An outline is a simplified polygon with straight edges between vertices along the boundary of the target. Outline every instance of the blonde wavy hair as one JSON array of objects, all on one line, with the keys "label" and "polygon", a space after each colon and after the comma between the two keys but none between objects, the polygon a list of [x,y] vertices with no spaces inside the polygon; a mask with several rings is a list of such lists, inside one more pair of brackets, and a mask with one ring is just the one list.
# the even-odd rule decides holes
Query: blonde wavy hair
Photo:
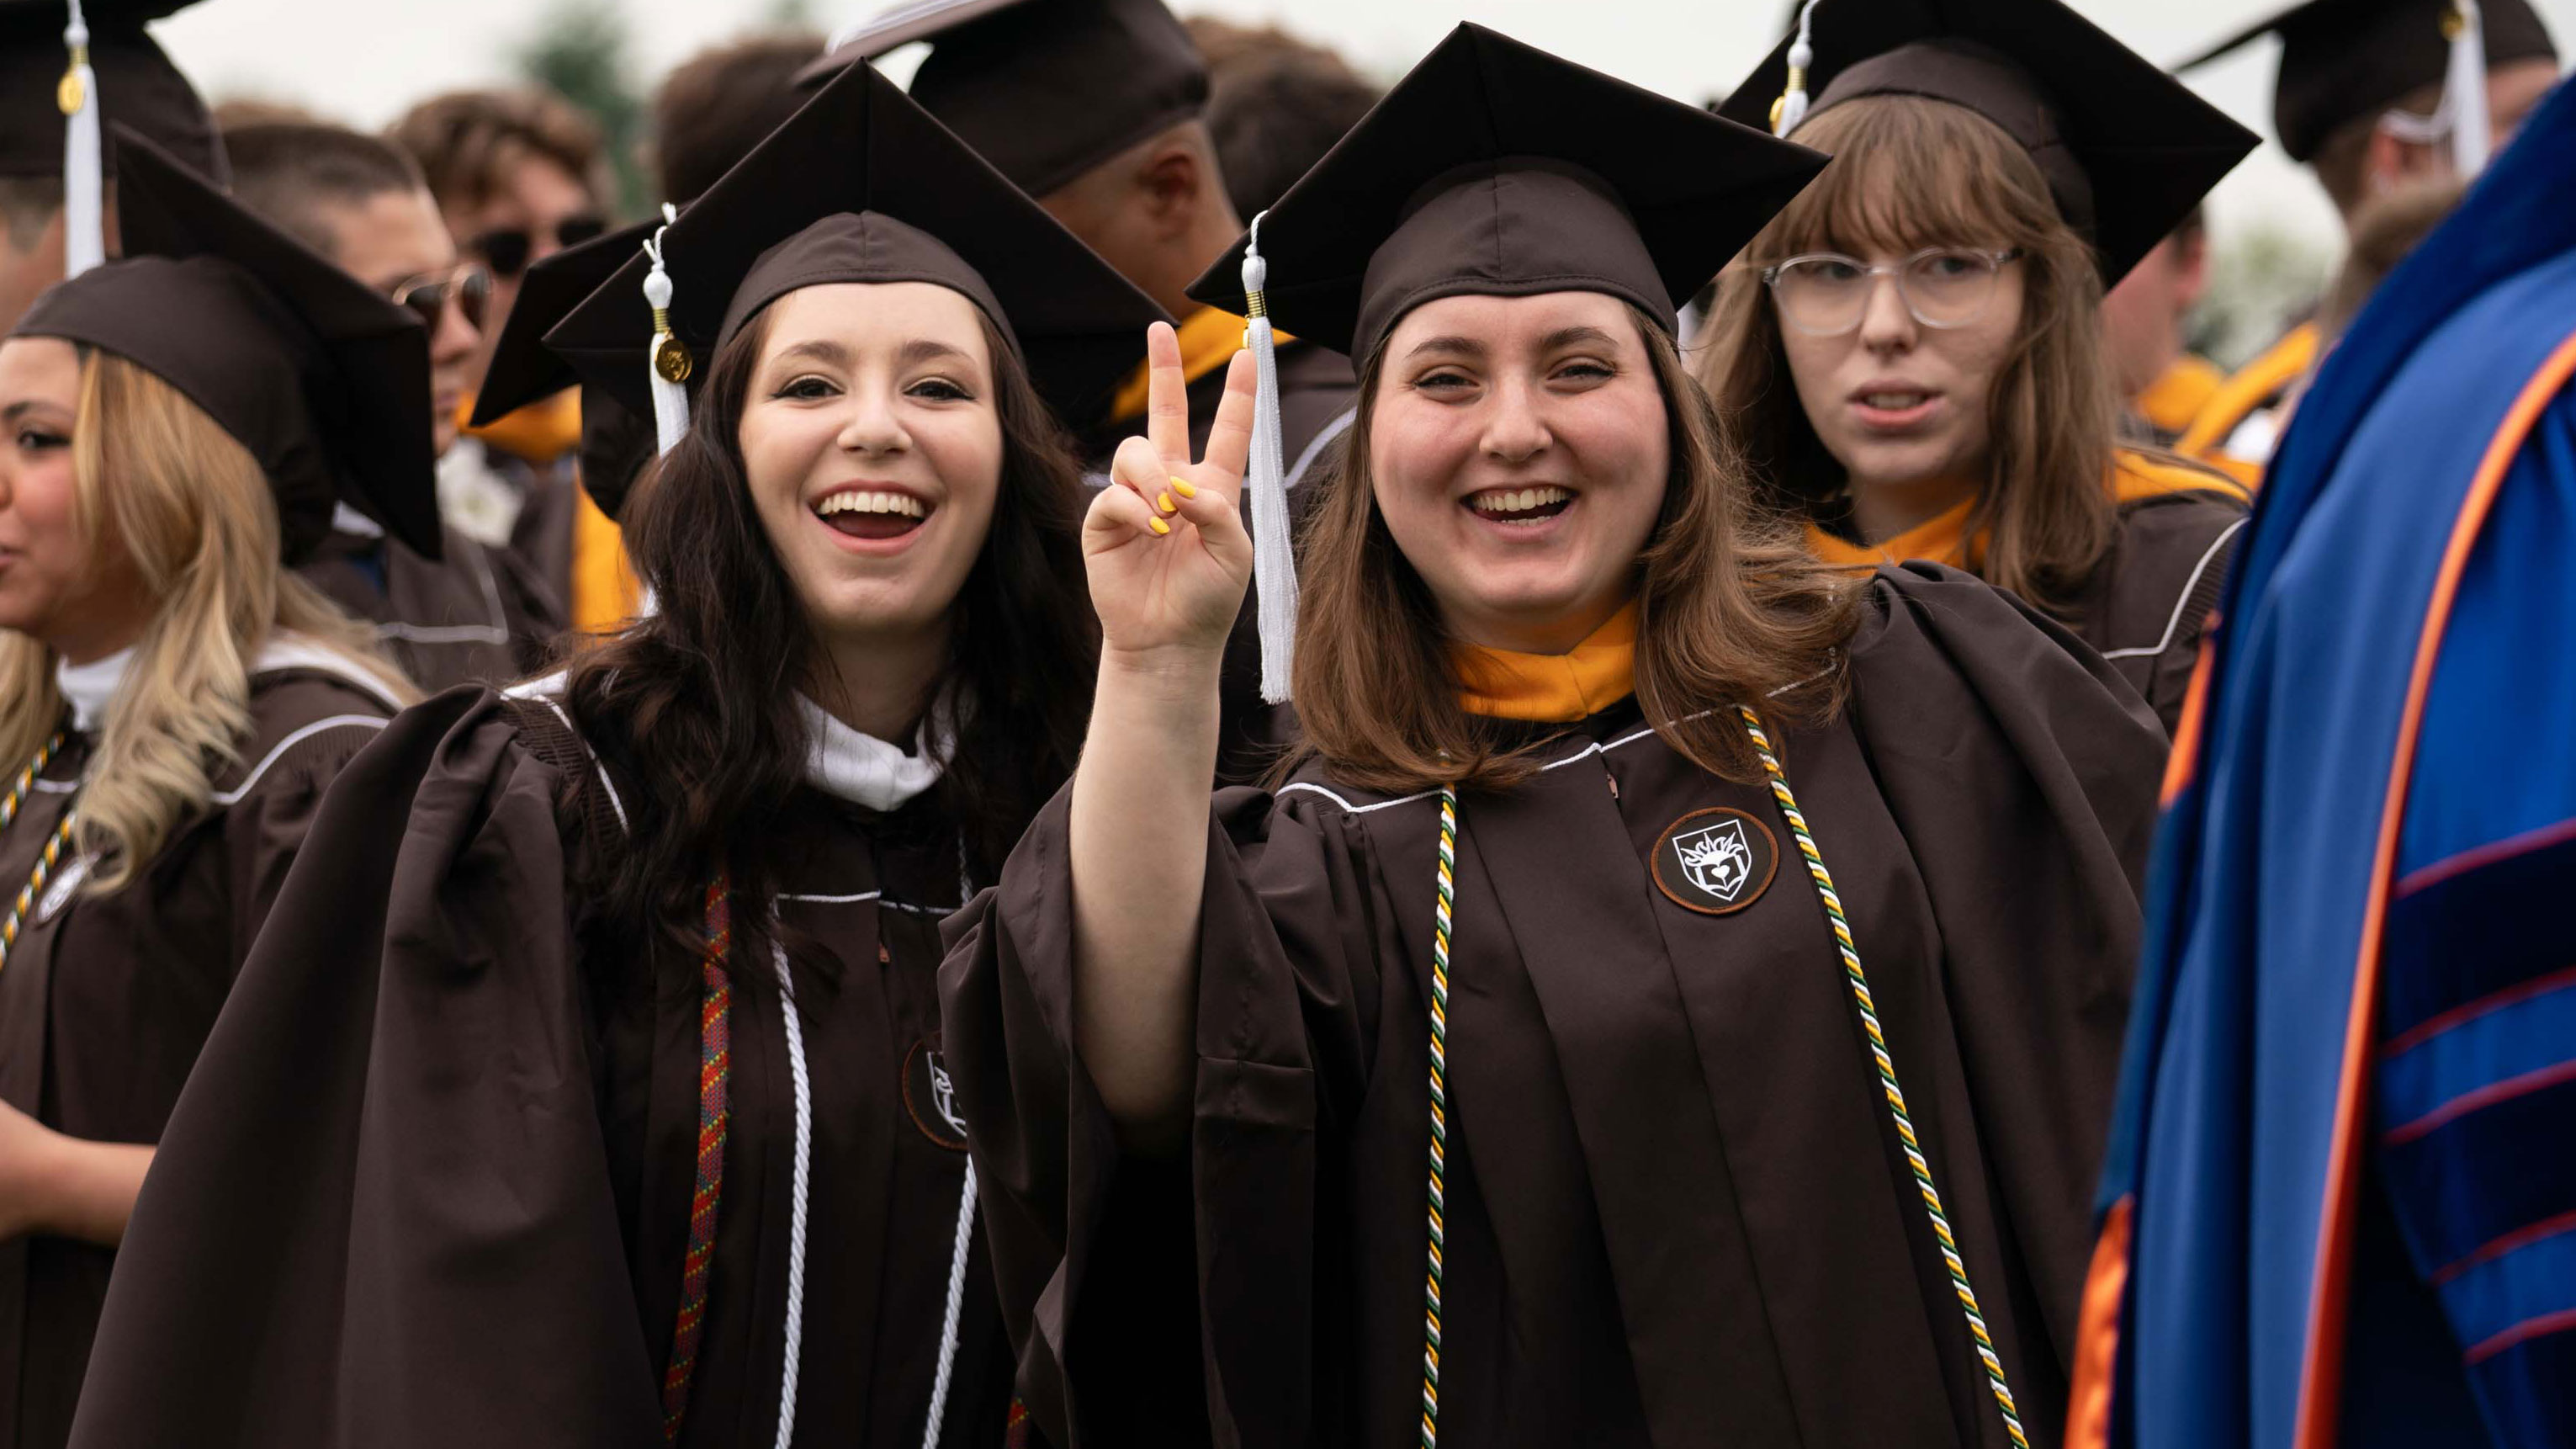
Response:
[{"label": "blonde wavy hair", "polygon": [[[235,763],[249,728],[250,668],[273,631],[289,631],[349,659],[406,704],[420,697],[398,669],[378,654],[369,632],[280,564],[280,521],[268,481],[252,455],[176,388],[120,356],[84,348],[72,443],[75,524],[94,561],[111,548],[126,551],[157,605],[102,728],[78,806],[75,844],[94,863],[84,890],[103,896],[127,885],[181,827],[207,809],[214,779]],[[25,634],[0,633],[0,758],[11,768],[34,755],[58,724],[65,705],[56,684],[57,657],[49,646]]]}]

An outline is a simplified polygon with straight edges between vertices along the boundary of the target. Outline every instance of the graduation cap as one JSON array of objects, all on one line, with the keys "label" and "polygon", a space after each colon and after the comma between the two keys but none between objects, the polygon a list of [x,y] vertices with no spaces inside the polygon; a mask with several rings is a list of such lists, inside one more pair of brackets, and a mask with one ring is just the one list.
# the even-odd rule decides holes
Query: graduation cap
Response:
[{"label": "graduation cap", "polygon": [[478,428],[569,387],[579,385],[582,436],[579,454],[581,484],[605,515],[616,518],[640,465],[651,457],[650,449],[637,446],[637,433],[646,424],[602,387],[584,381],[572,364],[544,344],[544,335],[586,298],[603,286],[661,225],[643,221],[555,252],[528,269],[494,346],[470,422]]},{"label": "graduation cap", "polygon": [[772,302],[804,287],[836,283],[919,281],[945,286],[974,302],[1025,366],[1036,390],[1062,415],[1082,416],[1133,366],[1147,324],[1167,318],[1156,305],[873,68],[857,65],[833,80],[703,196],[661,228],[545,335],[545,343],[579,375],[636,413],[655,415],[666,448],[685,424],[685,388],[700,375],[695,359],[711,356]]},{"label": "graduation cap", "polygon": [[[1365,362],[1410,309],[1442,296],[1594,291],[1628,300],[1669,331],[1681,303],[1720,269],[1825,165],[1824,156],[1569,62],[1474,24],[1459,24],[1190,288],[1194,299],[1250,317],[1255,356],[1268,368],[1266,343],[1274,326]],[[1257,417],[1251,486],[1266,698],[1285,697],[1294,609],[1274,404]]]},{"label": "graduation cap", "polygon": [[144,29],[145,23],[184,8],[191,0],[0,0],[0,176],[62,179],[65,187],[66,272],[74,276],[105,258],[100,199],[115,162],[100,140],[105,122],[128,125],[219,186],[229,181],[222,145],[205,104]]},{"label": "graduation cap", "polygon": [[798,75],[806,85],[918,40],[933,46],[913,78],[909,94],[1030,196],[1046,196],[1135,144],[1202,113],[1210,90],[1206,69],[1186,30],[1160,0],[917,0],[891,9],[834,37],[828,53]]},{"label": "graduation cap", "polygon": [[335,502],[346,494],[412,549],[434,559],[440,554],[427,341],[419,319],[229,199],[179,161],[133,131],[118,126],[118,200],[125,256],[53,286],[20,319],[11,335],[55,337],[113,352],[152,373],[190,398],[257,459],[277,496],[287,560],[301,559],[327,533]]},{"label": "graduation cap", "polygon": [[2259,144],[2259,138],[2058,0],[1814,0],[1800,12],[1798,27],[1739,85],[1718,113],[1748,125],[1773,125],[1781,135],[1842,101],[1877,95],[1914,95],[1962,106],[1998,126],[2027,151],[2045,179],[2065,221],[2093,244],[2105,286],[2115,283],[2181,222],[2219,180]]},{"label": "graduation cap", "polygon": [[2176,66],[2187,71],[2234,52],[2265,34],[2278,34],[2282,42],[2274,101],[2274,126],[2285,150],[2295,161],[2311,161],[2329,137],[2353,121],[2376,117],[2409,94],[2428,86],[2444,84],[2442,113],[2459,139],[2463,130],[2474,132],[2476,155],[2460,155],[2464,175],[2483,165],[2485,121],[2485,69],[2527,59],[2556,59],[2557,51],[2539,15],[2524,0],[2310,0],[2268,17]]}]

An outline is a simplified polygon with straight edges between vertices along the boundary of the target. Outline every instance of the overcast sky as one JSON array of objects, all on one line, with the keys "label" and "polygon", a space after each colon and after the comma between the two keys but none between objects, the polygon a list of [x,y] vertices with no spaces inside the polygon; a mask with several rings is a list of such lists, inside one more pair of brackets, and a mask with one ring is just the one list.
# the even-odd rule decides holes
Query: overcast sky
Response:
[{"label": "overcast sky", "polygon": [[[165,46],[208,94],[289,100],[354,124],[378,127],[422,95],[505,77],[512,48],[531,30],[552,0],[207,0],[154,27]],[[1382,78],[1398,74],[1459,20],[1470,19],[1647,87],[1694,103],[1730,88],[1774,39],[1786,0],[1173,0],[1180,11],[1273,22],[1334,47]],[[2150,58],[2169,62],[2273,9],[2272,0],[2077,0],[2090,18]],[[649,81],[700,47],[760,24],[776,0],[620,0],[635,22],[638,67]],[[2231,175],[2212,200],[2213,224],[2222,238],[2262,219],[2276,219],[2320,237],[2330,234],[2331,216],[2313,182],[2270,145]],[[2273,49],[2268,41],[2195,74],[2193,80],[2213,102],[2268,136]],[[808,0],[806,9],[825,30],[883,8],[890,0]],[[2576,0],[2537,0],[2556,35],[2576,38]]]}]

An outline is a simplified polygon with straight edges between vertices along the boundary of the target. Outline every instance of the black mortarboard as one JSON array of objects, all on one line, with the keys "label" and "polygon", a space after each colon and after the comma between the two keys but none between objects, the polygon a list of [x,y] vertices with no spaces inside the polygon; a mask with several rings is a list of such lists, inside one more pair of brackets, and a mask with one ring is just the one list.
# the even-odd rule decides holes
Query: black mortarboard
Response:
[{"label": "black mortarboard", "polygon": [[[1148,323],[1166,318],[1158,307],[870,66],[857,66],[838,76],[667,228],[661,243],[673,290],[669,313],[672,334],[701,359],[710,357],[760,310],[795,289],[832,283],[922,281],[949,287],[976,303],[1024,363],[1037,391],[1064,416],[1082,416],[1133,366]],[[650,260],[639,252],[545,335],[548,346],[636,413],[649,416],[653,405],[646,357],[656,329],[643,293]]]},{"label": "black mortarboard", "polygon": [[[1804,81],[1815,97],[1807,119],[1846,100],[1873,95],[1916,95],[1960,105],[1997,125],[2031,154],[2068,224],[2092,241],[2106,286],[2115,282],[2182,221],[2220,179],[2259,143],[2259,138],[2058,0],[1820,0],[1811,14],[1812,57]],[[1724,103],[1719,113],[1749,125],[1767,125],[1788,84],[1791,38],[1781,42]]]},{"label": "black mortarboard", "polygon": [[[2269,32],[2283,40],[2274,100],[2274,125],[2284,149],[2295,161],[2311,161],[2328,137],[2352,121],[2375,117],[2409,94],[2445,81],[2454,0],[2312,0],[2273,15],[2181,63],[2176,70],[2189,70],[2236,50]],[[2478,0],[2486,64],[2491,67],[2534,58],[2556,59],[2557,51],[2541,19],[2526,0]]]},{"label": "black mortarboard", "polygon": [[116,353],[172,385],[205,411],[259,461],[277,495],[287,558],[298,560],[326,534],[336,501],[347,495],[410,547],[434,559],[440,549],[427,342],[419,319],[241,207],[141,136],[120,128],[114,139],[124,159],[116,184],[125,255],[52,287],[20,319],[12,334],[56,337]]},{"label": "black mortarboard", "polygon": [[[1284,331],[1364,361],[1412,306],[1441,296],[1587,290],[1623,297],[1670,327],[1678,308],[1823,167],[1826,157],[1558,58],[1475,24],[1461,24],[1393,88],[1258,224],[1268,313]],[[1190,290],[1199,301],[1240,313],[1249,306],[1241,274],[1250,237],[1239,240]]]},{"label": "black mortarboard", "polygon": [[581,484],[604,513],[615,519],[637,472],[652,456],[649,419],[639,419],[603,388],[583,381],[571,364],[544,344],[544,335],[631,259],[660,223],[643,221],[565,248],[530,266],[495,344],[470,420],[478,428],[569,387],[579,385],[582,438],[579,454]]},{"label": "black mortarboard", "polygon": [[[220,186],[229,180],[222,147],[206,105],[144,29],[145,23],[184,8],[192,0],[88,0],[83,9],[90,33],[89,56],[104,121],[131,128]],[[0,177],[56,177],[64,170],[66,118],[58,105],[58,89],[67,69],[65,0],[0,0]],[[117,160],[111,147],[101,159],[112,178]]]},{"label": "black mortarboard", "polygon": [[834,49],[799,75],[808,83],[915,41],[932,41],[932,49],[913,77],[909,94],[1029,195],[1043,197],[1141,141],[1202,112],[1210,89],[1204,64],[1180,21],[1158,0],[914,0],[835,38]]}]

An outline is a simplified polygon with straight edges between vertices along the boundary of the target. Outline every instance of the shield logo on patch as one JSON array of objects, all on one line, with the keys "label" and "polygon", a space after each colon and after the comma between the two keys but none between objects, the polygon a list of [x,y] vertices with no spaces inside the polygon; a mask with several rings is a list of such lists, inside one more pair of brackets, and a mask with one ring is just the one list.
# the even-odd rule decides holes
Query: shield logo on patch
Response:
[{"label": "shield logo on patch", "polygon": [[1696,811],[1669,826],[1657,843],[1651,871],[1658,887],[1673,902],[1704,914],[1729,914],[1752,904],[1767,888],[1777,868],[1777,840],[1759,819],[1731,807]]}]

